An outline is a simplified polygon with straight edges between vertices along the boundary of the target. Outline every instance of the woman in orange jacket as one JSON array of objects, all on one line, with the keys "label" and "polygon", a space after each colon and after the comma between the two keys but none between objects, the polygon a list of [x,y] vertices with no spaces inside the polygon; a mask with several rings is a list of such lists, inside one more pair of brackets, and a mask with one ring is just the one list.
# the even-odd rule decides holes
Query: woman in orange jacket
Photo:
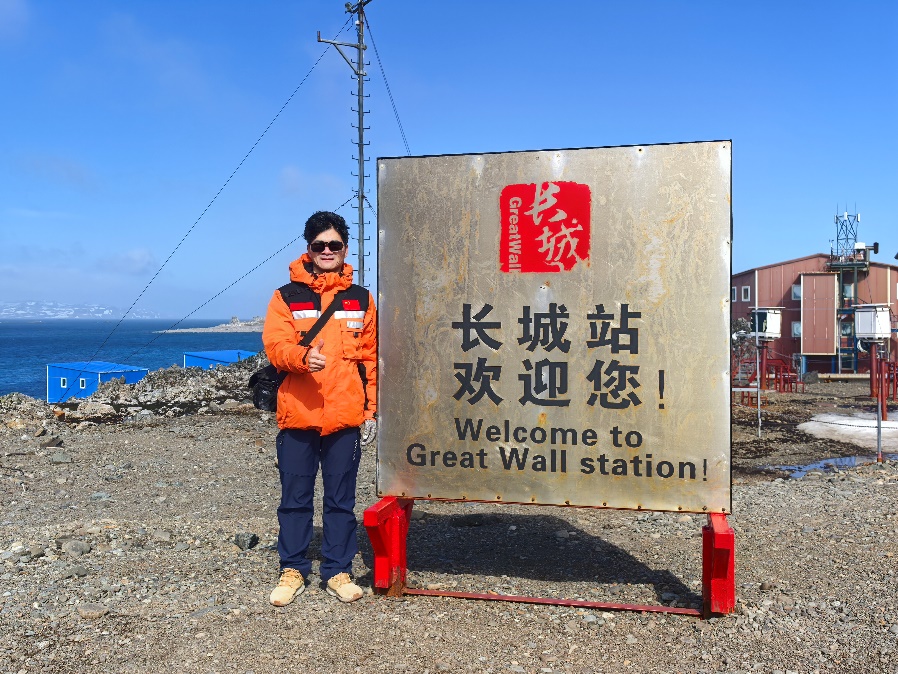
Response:
[{"label": "woman in orange jacket", "polygon": [[[355,507],[356,478],[362,443],[367,444],[375,435],[377,348],[375,303],[368,290],[352,284],[353,268],[345,262],[349,231],[342,216],[328,212],[317,212],[305,224],[304,237],[309,245],[306,253],[290,264],[290,283],[276,291],[269,304],[262,336],[268,359],[279,370],[288,373],[279,389],[277,403],[277,452],[282,491],[278,509],[281,579],[269,598],[272,605],[285,606],[304,590],[312,563],[305,557],[312,536],[313,488],[320,464],[323,483],[323,525],[322,558],[319,574],[328,592],[344,602],[354,601],[363,595],[351,577],[352,560],[357,553]],[[333,301],[341,302],[308,347],[299,343]]]}]

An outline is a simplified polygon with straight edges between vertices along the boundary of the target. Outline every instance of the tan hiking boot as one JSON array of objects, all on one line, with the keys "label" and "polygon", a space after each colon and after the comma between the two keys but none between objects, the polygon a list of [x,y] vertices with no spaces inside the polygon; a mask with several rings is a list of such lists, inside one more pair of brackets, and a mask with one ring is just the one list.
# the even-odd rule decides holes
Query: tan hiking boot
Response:
[{"label": "tan hiking boot", "polygon": [[283,568],[277,587],[271,592],[270,599],[271,604],[278,607],[285,606],[293,601],[294,598],[305,590],[305,580],[300,572],[291,568]]},{"label": "tan hiking boot", "polygon": [[344,572],[334,576],[328,580],[326,590],[331,595],[336,597],[342,602],[348,603],[360,599],[363,595],[361,588],[353,582],[348,573]]}]

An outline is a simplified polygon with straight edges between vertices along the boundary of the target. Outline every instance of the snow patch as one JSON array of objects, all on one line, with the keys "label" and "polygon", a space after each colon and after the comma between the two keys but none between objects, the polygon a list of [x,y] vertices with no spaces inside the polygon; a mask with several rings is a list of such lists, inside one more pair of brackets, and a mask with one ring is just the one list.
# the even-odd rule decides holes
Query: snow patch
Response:
[{"label": "snow patch", "polygon": [[[877,422],[874,414],[868,413],[856,413],[850,416],[837,414],[821,414],[813,416],[811,421],[799,425],[798,429],[815,437],[851,443],[864,448],[875,450],[877,445]],[[898,451],[898,421],[882,421],[882,450],[891,452]]]}]

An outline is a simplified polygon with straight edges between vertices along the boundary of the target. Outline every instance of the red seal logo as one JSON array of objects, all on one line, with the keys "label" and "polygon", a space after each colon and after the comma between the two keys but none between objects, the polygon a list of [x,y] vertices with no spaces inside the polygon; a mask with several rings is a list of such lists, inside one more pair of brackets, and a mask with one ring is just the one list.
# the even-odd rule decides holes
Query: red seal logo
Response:
[{"label": "red seal logo", "polygon": [[520,184],[505,186],[500,196],[501,233],[500,246],[500,267],[502,272],[537,272],[542,273],[568,271],[581,261],[588,261],[590,246],[590,219],[591,193],[588,185],[571,182],[554,181],[535,184]]}]

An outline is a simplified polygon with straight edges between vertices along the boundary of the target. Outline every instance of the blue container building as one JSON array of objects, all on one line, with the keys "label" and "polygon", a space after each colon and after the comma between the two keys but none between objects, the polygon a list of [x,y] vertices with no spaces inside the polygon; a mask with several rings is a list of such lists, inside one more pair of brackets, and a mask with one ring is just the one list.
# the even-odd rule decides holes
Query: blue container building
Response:
[{"label": "blue container building", "polygon": [[148,369],[134,366],[100,361],[56,363],[47,365],[47,403],[62,403],[73,397],[87,397],[96,391],[101,383],[117,378],[124,378],[126,383],[131,384],[137,383],[148,374]]},{"label": "blue container building", "polygon": [[227,365],[239,362],[256,355],[256,352],[240,350],[219,350],[217,351],[189,352],[184,352],[184,367],[199,367],[205,369],[210,369],[218,365]]}]

